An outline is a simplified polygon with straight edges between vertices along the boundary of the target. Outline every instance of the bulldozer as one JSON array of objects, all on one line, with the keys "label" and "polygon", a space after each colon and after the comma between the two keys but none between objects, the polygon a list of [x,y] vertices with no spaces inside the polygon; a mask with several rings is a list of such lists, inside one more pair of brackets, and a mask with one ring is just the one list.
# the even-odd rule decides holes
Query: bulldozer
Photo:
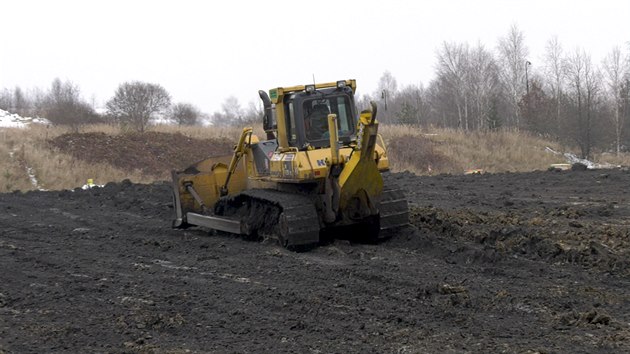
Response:
[{"label": "bulldozer", "polygon": [[280,87],[258,92],[263,104],[262,123],[265,137],[262,141],[250,127],[244,127],[232,155],[209,158],[198,162],[181,171],[172,171],[174,218],[173,228],[185,228],[194,225],[257,239],[270,239],[291,250],[307,250],[320,243],[322,235],[333,230],[343,230],[366,242],[377,242],[392,235],[393,231],[408,224],[408,208],[404,193],[394,185],[384,185],[383,173],[389,171],[389,163],[384,141],[378,133],[377,106],[373,101],[368,108],[358,114],[355,102],[356,80],[341,80],[334,82]]}]

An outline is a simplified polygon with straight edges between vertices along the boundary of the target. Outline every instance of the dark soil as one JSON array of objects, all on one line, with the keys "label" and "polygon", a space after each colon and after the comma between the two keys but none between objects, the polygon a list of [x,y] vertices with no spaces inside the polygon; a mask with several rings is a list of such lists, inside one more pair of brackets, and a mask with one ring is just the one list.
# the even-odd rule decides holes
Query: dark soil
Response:
[{"label": "dark soil", "polygon": [[70,133],[59,136],[50,141],[51,146],[78,159],[91,163],[105,163],[127,171],[139,170],[144,174],[150,176],[171,177],[164,175],[173,169],[182,169],[209,156],[219,156],[232,154],[234,142],[228,139],[195,139],[179,133],[168,133],[152,132],[136,133],[132,132],[118,135],[110,135],[103,133]]},{"label": "dark soil", "polygon": [[629,172],[617,170],[600,171],[537,172],[522,174],[420,177],[406,173],[389,175],[407,189],[412,213],[412,226],[377,246],[338,240],[305,253],[292,253],[272,244],[247,241],[237,237],[211,234],[201,229],[174,230],[169,227],[173,213],[169,184],[138,185],[124,182],[86,191],[36,192],[0,194],[0,352],[268,352],[359,353],[528,352],[606,353],[630,351]]}]

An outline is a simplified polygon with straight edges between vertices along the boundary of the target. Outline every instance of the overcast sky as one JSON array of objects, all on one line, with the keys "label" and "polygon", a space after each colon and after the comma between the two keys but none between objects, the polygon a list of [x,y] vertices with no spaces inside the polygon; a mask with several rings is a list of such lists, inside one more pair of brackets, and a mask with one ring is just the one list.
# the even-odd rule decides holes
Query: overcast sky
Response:
[{"label": "overcast sky", "polygon": [[110,98],[120,82],[136,80],[159,83],[170,92],[175,102],[191,102],[207,113],[219,110],[226,96],[236,96],[245,108],[249,101],[258,101],[257,90],[312,82],[314,75],[317,82],[356,78],[360,94],[373,92],[382,73],[388,69],[401,85],[428,83],[433,79],[436,48],[444,41],[482,43],[489,49],[495,49],[498,38],[506,35],[511,25],[516,24],[524,33],[534,71],[540,65],[546,42],[555,34],[567,51],[584,48],[597,64],[615,45],[627,50],[630,39],[630,0],[499,0],[371,1],[316,0],[312,1],[167,1],[145,0],[107,1],[65,0],[44,1],[26,0],[0,0],[0,88],[48,88],[54,78],[70,80],[79,86],[85,99],[89,101],[94,97],[100,106]]}]

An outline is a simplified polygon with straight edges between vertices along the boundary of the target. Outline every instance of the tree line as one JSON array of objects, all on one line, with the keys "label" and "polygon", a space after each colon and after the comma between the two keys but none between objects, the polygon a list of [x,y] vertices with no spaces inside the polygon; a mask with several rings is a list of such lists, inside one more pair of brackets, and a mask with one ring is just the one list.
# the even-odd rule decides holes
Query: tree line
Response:
[{"label": "tree line", "polygon": [[196,125],[205,115],[193,104],[182,102],[172,103],[170,94],[161,85],[137,81],[121,83],[116,90],[113,97],[105,103],[106,112],[96,112],[95,102],[89,103],[82,97],[78,86],[70,81],[63,82],[56,77],[48,90],[35,89],[26,94],[20,87],[16,87],[12,90],[5,89],[0,92],[0,109],[24,116],[34,116],[45,117],[54,124],[69,126],[77,131],[81,125],[99,123],[115,123],[120,125],[123,129],[141,132],[145,131],[151,120],[161,118],[169,120],[179,125]]},{"label": "tree line", "polygon": [[379,112],[381,122],[454,128],[466,131],[502,129],[524,130],[556,139],[579,147],[582,157],[590,157],[595,149],[618,152],[627,151],[630,144],[630,42],[625,49],[614,46],[601,63],[594,62],[584,49],[565,50],[557,37],[552,37],[546,44],[544,58],[540,64],[530,58],[524,34],[515,24],[505,36],[501,37],[493,51],[480,43],[473,45],[467,43],[445,42],[436,50],[436,63],[435,78],[426,87],[421,84],[398,88],[396,79],[387,70],[380,78],[376,92],[362,97],[359,104],[366,107],[369,100],[377,100],[382,108]]},{"label": "tree line", "polygon": [[[475,44],[452,42],[444,42],[436,51],[435,78],[426,85],[420,84],[399,88],[395,77],[388,70],[381,76],[376,91],[357,100],[359,108],[368,107],[371,100],[379,102],[379,118],[383,123],[454,128],[466,131],[506,129],[524,130],[554,138],[579,147],[582,157],[589,157],[594,149],[619,152],[627,151],[630,144],[630,42],[626,48],[613,47],[601,63],[594,63],[588,53],[583,49],[566,50],[555,36],[546,43],[544,58],[538,63],[530,57],[524,33],[514,24],[505,36],[499,38],[494,48],[489,48],[480,43]],[[204,113],[190,103],[173,103],[170,94],[158,84],[135,81],[120,84],[111,99],[107,101],[105,114],[96,114],[94,106],[82,98],[78,86],[71,82],[55,79],[48,90],[35,89],[27,94],[18,87],[11,91],[7,89],[0,91],[0,108],[23,115],[42,116],[57,124],[65,124],[76,128],[83,124],[95,122],[114,122],[127,129],[144,131],[153,118],[169,119],[179,125],[192,125],[204,120],[216,125],[233,125],[240,126],[260,121],[262,108],[259,102],[252,102],[244,109],[235,96],[227,97],[219,110],[211,114]]]},{"label": "tree line", "polygon": [[153,120],[166,120],[179,125],[193,125],[200,124],[204,121],[223,126],[251,124],[259,121],[262,116],[262,106],[251,101],[246,109],[242,108],[237,98],[233,96],[228,97],[222,104],[222,109],[211,114],[204,113],[193,104],[184,102],[173,103],[170,95],[166,89],[158,84],[137,81],[125,82],[119,85],[114,94],[105,104],[106,111],[97,112],[95,102],[88,102],[82,96],[78,86],[70,81],[63,82],[56,77],[48,90],[35,89],[25,93],[19,86],[11,90],[5,88],[0,93],[0,109],[24,116],[32,116],[45,117],[54,124],[71,126],[76,132],[81,125],[99,123],[115,123],[125,130],[144,132]]}]

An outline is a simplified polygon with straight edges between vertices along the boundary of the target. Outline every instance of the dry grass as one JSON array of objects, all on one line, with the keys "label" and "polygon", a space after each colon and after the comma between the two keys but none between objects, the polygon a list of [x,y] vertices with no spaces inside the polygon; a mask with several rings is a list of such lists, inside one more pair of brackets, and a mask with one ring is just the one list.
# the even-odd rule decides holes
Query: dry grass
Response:
[{"label": "dry grass", "polygon": [[622,153],[618,155],[611,153],[602,153],[595,158],[595,162],[606,164],[606,163],[618,166],[630,166],[630,153]]},{"label": "dry grass", "polygon": [[[215,127],[209,126],[205,127],[197,126],[185,126],[163,125],[155,125],[148,127],[150,131],[166,133],[180,133],[195,139],[224,138],[237,140],[243,128],[226,126],[222,127]],[[104,124],[84,126],[80,129],[80,132],[101,132],[110,135],[124,134],[118,126]],[[254,126],[254,132],[260,137],[264,137],[264,132],[261,125]]]},{"label": "dry grass", "polygon": [[[152,131],[168,133],[181,133],[192,138],[202,139],[215,138],[225,138],[237,141],[243,129],[242,127],[215,127],[181,126],[157,125],[151,128]],[[254,133],[258,135],[262,139],[265,137],[262,125],[254,125]]]},{"label": "dry grass", "polygon": [[20,158],[22,154],[20,147],[16,145],[14,140],[10,138],[9,132],[3,129],[0,133],[0,139],[2,139],[2,143],[0,145],[0,192],[7,192],[15,190],[26,190],[32,188],[31,184],[25,169],[20,162]]},{"label": "dry grass", "polygon": [[[83,186],[89,179],[93,179],[95,184],[103,184],[129,179],[134,182],[149,183],[153,181],[158,177],[144,176],[138,171],[127,171],[116,168],[108,164],[90,164],[51,149],[47,141],[52,138],[70,132],[66,127],[33,125],[28,129],[6,128],[0,129],[0,156],[7,156],[0,159],[0,192],[10,192],[16,190],[33,190],[39,188],[51,190],[71,189]],[[243,129],[234,127],[183,127],[159,125],[150,127],[151,131],[170,133],[178,132],[194,138],[226,138],[236,140]],[[101,132],[112,135],[125,134],[117,126],[102,124],[81,127],[80,132]],[[32,184],[27,172],[29,166],[38,183],[38,187]],[[264,134],[260,126],[254,129],[260,136]],[[11,151],[15,157],[9,156]]]},{"label": "dry grass", "polygon": [[[563,158],[545,151],[547,145],[557,151],[572,151],[564,146],[521,132],[504,131],[498,132],[473,132],[467,133],[450,129],[430,129],[411,126],[400,126],[382,125],[379,129],[387,145],[392,170],[396,172],[407,170],[417,174],[462,173],[470,169],[480,169],[491,173],[511,171],[516,172],[547,169],[551,163],[565,163]],[[98,184],[129,179],[135,182],[151,182],[159,177],[143,177],[139,171],[125,171],[106,164],[89,164],[50,148],[47,140],[70,131],[62,127],[47,127],[35,125],[28,129],[0,129],[0,173],[0,192],[37,189],[28,178],[27,167],[31,168],[41,188],[54,190],[81,187],[90,177]],[[202,139],[219,138],[237,139],[242,129],[233,127],[180,127],[163,125],[151,127],[152,131],[171,133],[178,132],[190,137]],[[596,162],[607,162],[617,165],[630,166],[630,155],[616,156],[612,154],[602,154],[596,157]],[[123,134],[118,127],[108,125],[82,126],[81,132],[101,132],[112,135]],[[265,136],[259,125],[254,131],[261,137]]]},{"label": "dry grass", "polygon": [[[0,181],[0,192],[9,192],[15,190],[32,190],[37,188],[54,190],[65,189],[72,189],[84,185],[88,178],[92,178],[96,184],[102,184],[112,181],[120,181],[127,178],[137,182],[142,181],[140,174],[136,172],[123,171],[108,165],[100,165],[88,164],[69,156],[50,149],[47,143],[47,139],[67,132],[66,129],[54,127],[33,126],[29,129],[4,129],[0,131],[0,154],[8,157],[0,160],[0,170],[2,174]],[[32,183],[27,172],[28,167],[37,181],[37,186]],[[13,158],[9,158],[9,151],[14,151]]]},{"label": "dry grass", "polygon": [[[450,129],[427,129],[423,130],[413,126],[400,126],[382,125],[379,130],[390,149],[389,154],[393,171],[401,171],[406,170],[418,174],[463,173],[467,170],[478,169],[491,173],[504,172],[520,172],[536,170],[546,170],[550,164],[565,162],[561,156],[554,155],[545,151],[546,146],[558,151],[566,151],[566,148],[556,143],[533,136],[527,133],[510,131],[488,132],[466,132]],[[399,141],[407,141],[401,145]]]}]

